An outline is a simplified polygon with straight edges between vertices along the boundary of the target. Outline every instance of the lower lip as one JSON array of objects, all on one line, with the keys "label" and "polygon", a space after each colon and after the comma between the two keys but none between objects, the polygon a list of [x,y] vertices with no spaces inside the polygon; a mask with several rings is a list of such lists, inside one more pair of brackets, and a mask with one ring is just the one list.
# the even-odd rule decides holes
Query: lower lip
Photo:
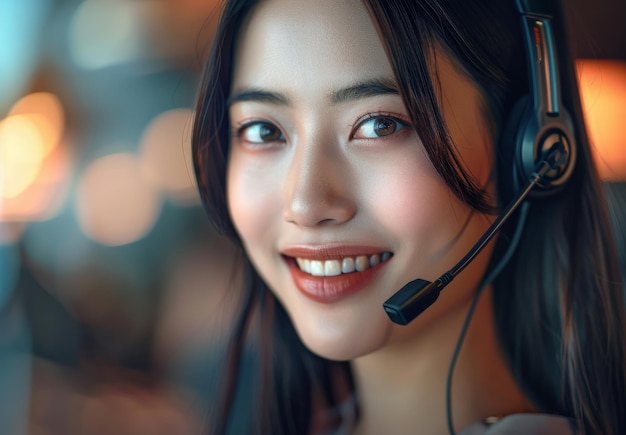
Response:
[{"label": "lower lip", "polygon": [[293,280],[296,286],[301,292],[305,296],[317,302],[324,303],[331,303],[358,292],[365,287],[372,281],[379,270],[384,267],[387,261],[380,263],[361,272],[355,272],[333,276],[313,276],[300,270],[293,258],[288,258],[288,264]]}]

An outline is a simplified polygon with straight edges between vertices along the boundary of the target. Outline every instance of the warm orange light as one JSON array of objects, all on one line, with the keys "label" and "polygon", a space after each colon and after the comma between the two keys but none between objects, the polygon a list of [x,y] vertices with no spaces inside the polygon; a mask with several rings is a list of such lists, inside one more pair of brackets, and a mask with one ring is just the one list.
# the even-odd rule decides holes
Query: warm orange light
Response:
[{"label": "warm orange light", "polygon": [[31,118],[17,114],[0,121],[0,200],[15,197],[22,193],[35,179],[41,167],[45,152],[44,140],[38,128]]},{"label": "warm orange light", "polygon": [[67,147],[56,147],[45,159],[34,182],[25,189],[16,197],[0,199],[0,222],[5,221],[21,222],[46,220],[55,216],[60,212],[68,197],[73,163],[73,156]]},{"label": "warm orange light", "polygon": [[161,200],[158,194],[141,176],[136,158],[129,153],[119,153],[103,157],[92,162],[79,179],[77,194],[77,211],[79,224],[86,235],[105,245],[120,245],[130,243],[143,237],[153,226],[160,212]]},{"label": "warm orange light", "polygon": [[626,124],[626,61],[585,59],[577,62],[580,89],[586,124],[595,160],[601,177],[608,181],[626,180],[626,137],[624,133]]},{"label": "warm orange light", "polygon": [[20,221],[45,220],[55,215],[60,209],[66,197],[71,170],[71,154],[67,148],[60,146],[64,132],[65,117],[63,108],[58,98],[51,93],[37,92],[25,96],[15,103],[6,118],[0,121],[0,221]]},{"label": "warm orange light", "polygon": [[45,153],[47,154],[55,148],[59,143],[63,133],[65,118],[64,111],[60,101],[54,94],[43,92],[38,92],[27,95],[19,100],[12,108],[8,115],[21,115],[29,118],[35,125],[42,136]]},{"label": "warm orange light", "polygon": [[152,121],[146,129],[141,140],[141,147],[140,160],[143,175],[153,186],[161,190],[171,199],[182,204],[199,204],[199,199],[195,185],[195,180],[191,158],[191,144],[190,140],[192,117],[193,112],[189,109],[174,109],[161,114]]}]

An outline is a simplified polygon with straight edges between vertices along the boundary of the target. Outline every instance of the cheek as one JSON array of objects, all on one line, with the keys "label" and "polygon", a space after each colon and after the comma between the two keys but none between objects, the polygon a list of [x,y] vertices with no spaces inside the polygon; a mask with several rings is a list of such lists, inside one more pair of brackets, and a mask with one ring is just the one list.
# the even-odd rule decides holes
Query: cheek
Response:
[{"label": "cheek", "polygon": [[267,232],[280,210],[275,183],[275,177],[268,177],[267,172],[244,164],[236,157],[232,157],[228,164],[227,183],[227,201],[230,216],[240,236],[246,243],[260,241]]},{"label": "cheek", "polygon": [[450,225],[457,223],[455,206],[455,202],[445,182],[441,179],[425,156],[419,155],[415,157],[407,156],[380,167],[391,168],[377,173],[375,177],[369,177],[368,188],[363,197],[371,215],[397,236],[403,244],[421,247],[441,245],[444,239],[449,241]]},{"label": "cheek", "polygon": [[386,188],[378,188],[376,193],[378,218],[386,222],[398,231],[405,232],[422,232],[426,228],[431,227],[443,208],[449,208],[447,189],[438,180],[424,176],[415,176],[409,177],[403,177],[388,184]]}]

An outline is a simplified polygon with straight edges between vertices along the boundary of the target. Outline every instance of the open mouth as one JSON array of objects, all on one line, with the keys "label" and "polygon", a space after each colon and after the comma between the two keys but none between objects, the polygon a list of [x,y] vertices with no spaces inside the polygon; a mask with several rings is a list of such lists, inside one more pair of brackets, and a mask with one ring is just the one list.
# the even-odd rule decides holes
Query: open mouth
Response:
[{"label": "open mouth", "polygon": [[364,289],[377,277],[394,255],[392,252],[379,250],[375,247],[354,246],[342,247],[291,247],[284,250],[282,254],[287,264],[296,287],[305,296],[316,302],[325,303],[333,303]]},{"label": "open mouth", "polygon": [[312,276],[335,276],[357,272],[362,272],[390,259],[394,255],[390,252],[385,252],[380,254],[363,255],[344,257],[336,259],[316,260],[307,258],[293,257],[300,270]]}]

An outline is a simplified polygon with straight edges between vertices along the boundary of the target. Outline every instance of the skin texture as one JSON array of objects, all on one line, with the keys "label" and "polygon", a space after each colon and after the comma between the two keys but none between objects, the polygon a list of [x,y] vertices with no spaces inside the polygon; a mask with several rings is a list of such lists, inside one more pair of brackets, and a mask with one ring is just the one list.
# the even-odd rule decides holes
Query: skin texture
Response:
[{"label": "skin texture", "polygon": [[[390,323],[381,304],[408,281],[417,278],[433,280],[454,265],[479,238],[495,217],[474,212],[452,194],[428,160],[417,134],[410,125],[402,99],[397,93],[358,95],[338,92],[372,80],[393,84],[394,76],[372,21],[362,5],[356,1],[269,0],[261,3],[244,24],[237,43],[229,114],[233,133],[228,165],[227,192],[230,215],[255,267],[287,310],[301,339],[313,352],[330,359],[353,360],[363,413],[358,432],[368,433],[428,433],[445,433],[445,373],[470,300],[485,270],[491,250],[490,246],[445,290],[435,304],[406,328]],[[460,426],[491,415],[528,408],[502,362],[494,336],[490,294],[487,290],[479,305],[457,366],[453,393],[456,424]],[[390,252],[394,254],[379,270],[372,281],[357,292],[325,304],[309,299],[297,288],[283,253],[302,247],[329,251],[366,247],[374,253]],[[476,86],[456,68],[442,49],[435,60],[441,106],[463,163],[478,183],[490,190],[492,144],[483,115],[483,99]],[[368,116],[384,116],[391,127],[389,135],[375,138]],[[270,140],[261,141],[263,131]]]}]

